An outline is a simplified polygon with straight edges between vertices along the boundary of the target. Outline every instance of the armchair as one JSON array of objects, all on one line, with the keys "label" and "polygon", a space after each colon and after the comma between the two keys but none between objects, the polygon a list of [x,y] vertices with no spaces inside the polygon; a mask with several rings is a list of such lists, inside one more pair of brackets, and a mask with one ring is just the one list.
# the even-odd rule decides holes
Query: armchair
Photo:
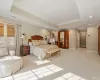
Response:
[{"label": "armchair", "polygon": [[21,57],[15,56],[12,54],[9,55],[9,52],[7,48],[0,48],[0,75],[1,79],[3,77],[9,76],[13,74],[19,70],[23,67],[23,61]]}]

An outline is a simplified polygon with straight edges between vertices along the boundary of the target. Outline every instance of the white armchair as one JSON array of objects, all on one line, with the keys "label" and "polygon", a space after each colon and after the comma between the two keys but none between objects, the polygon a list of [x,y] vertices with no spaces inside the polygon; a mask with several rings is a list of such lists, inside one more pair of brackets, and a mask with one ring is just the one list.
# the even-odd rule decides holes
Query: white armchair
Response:
[{"label": "white armchair", "polygon": [[14,55],[13,51],[11,54],[10,52],[10,56],[8,52],[9,52],[7,48],[0,48],[0,77],[4,77],[9,76],[13,74],[19,70],[23,67],[23,61],[21,57],[15,56]]}]

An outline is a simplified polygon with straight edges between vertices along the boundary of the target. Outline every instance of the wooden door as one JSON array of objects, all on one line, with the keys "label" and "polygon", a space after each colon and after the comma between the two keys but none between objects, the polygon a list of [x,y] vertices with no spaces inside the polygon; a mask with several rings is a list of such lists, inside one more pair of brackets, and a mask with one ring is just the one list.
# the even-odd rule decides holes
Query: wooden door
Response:
[{"label": "wooden door", "polygon": [[100,27],[99,25],[98,32],[98,53],[100,56]]},{"label": "wooden door", "polygon": [[64,48],[69,48],[69,31],[67,29],[64,33]]},{"label": "wooden door", "polygon": [[[58,34],[58,47],[62,48],[66,48],[64,49],[69,48],[69,31],[67,30],[65,31],[59,31]],[[63,46],[59,45],[62,43],[60,41],[61,37],[60,36],[61,32],[64,32],[64,45]]]},{"label": "wooden door", "polygon": [[58,47],[60,47],[60,30],[58,33]]}]

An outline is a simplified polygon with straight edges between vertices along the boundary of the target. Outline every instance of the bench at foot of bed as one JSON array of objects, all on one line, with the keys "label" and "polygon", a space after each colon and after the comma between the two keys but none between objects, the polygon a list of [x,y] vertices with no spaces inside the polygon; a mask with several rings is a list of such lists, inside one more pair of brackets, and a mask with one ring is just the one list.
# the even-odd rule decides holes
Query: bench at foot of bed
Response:
[{"label": "bench at foot of bed", "polygon": [[58,47],[57,49],[53,49],[48,51],[47,52],[48,59],[49,57],[51,61],[52,60],[52,56],[51,55],[55,53],[57,53],[60,57],[60,49]]}]

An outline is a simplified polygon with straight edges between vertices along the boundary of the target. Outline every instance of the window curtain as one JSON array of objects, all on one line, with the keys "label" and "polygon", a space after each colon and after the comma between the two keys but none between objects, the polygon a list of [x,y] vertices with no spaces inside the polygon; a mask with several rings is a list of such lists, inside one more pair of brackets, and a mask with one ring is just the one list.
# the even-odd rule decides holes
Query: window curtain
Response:
[{"label": "window curtain", "polygon": [[0,47],[7,47],[7,24],[5,23],[0,23]]},{"label": "window curtain", "polygon": [[4,44],[4,24],[2,23],[0,23],[0,46],[1,48]]},{"label": "window curtain", "polygon": [[9,49],[9,53],[13,52],[15,55],[20,56],[20,52],[21,38],[21,25],[17,24],[13,25],[15,24],[12,25],[7,23],[0,23],[0,47],[4,47],[8,49]]},{"label": "window curtain", "polygon": [[0,36],[4,36],[4,24],[2,23],[0,23]]},{"label": "window curtain", "polygon": [[16,27],[16,55],[19,56],[20,56],[20,47],[22,43],[21,40],[21,25],[17,24]]},{"label": "window curtain", "polygon": [[15,27],[13,25],[7,24],[7,37],[14,37],[15,35]]}]

